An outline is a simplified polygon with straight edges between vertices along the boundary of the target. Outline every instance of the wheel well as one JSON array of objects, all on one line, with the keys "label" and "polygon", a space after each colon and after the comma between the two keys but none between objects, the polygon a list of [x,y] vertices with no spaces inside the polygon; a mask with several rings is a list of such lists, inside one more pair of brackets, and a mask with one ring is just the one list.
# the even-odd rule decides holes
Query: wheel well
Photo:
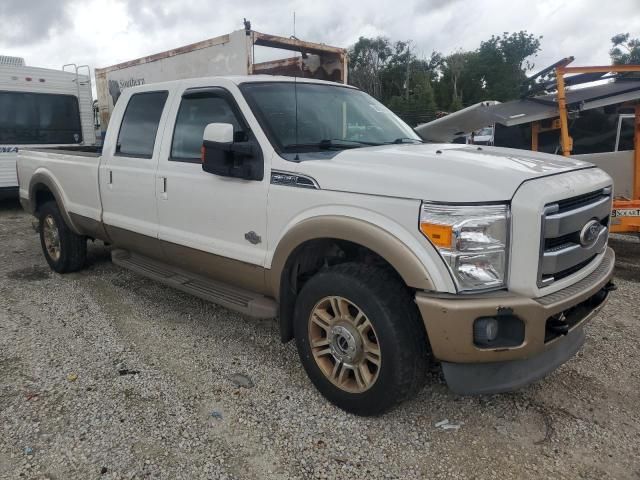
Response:
[{"label": "wheel well", "polygon": [[317,272],[335,265],[348,262],[357,262],[377,266],[391,272],[402,285],[406,285],[397,271],[389,262],[372,250],[359,244],[343,240],[327,238],[310,240],[298,246],[288,258],[283,269],[280,282],[280,332],[282,341],[287,342],[293,338],[293,318],[296,299],[298,294],[306,282]]},{"label": "wheel well", "polygon": [[42,205],[49,201],[56,201],[55,197],[51,191],[45,184],[39,184],[34,187],[34,212],[38,212]]}]

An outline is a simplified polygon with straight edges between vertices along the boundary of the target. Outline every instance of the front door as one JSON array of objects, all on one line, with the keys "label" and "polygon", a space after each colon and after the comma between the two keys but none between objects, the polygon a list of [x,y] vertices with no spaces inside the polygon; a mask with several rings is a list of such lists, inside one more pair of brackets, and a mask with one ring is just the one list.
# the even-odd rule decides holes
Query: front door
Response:
[{"label": "front door", "polygon": [[218,176],[202,171],[201,151],[205,126],[210,123],[228,123],[233,125],[235,139],[247,138],[251,132],[232,95],[220,87],[185,89],[180,102],[175,120],[168,122],[161,153],[157,176],[159,236],[166,259],[201,274],[254,290],[262,290],[264,282],[263,270],[266,248],[266,209],[269,175],[267,167],[263,180],[257,181]]}]

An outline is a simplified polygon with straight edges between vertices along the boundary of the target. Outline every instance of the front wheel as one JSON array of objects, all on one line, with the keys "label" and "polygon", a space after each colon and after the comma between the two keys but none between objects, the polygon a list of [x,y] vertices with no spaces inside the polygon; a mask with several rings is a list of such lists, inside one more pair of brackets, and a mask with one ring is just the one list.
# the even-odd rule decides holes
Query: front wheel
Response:
[{"label": "front wheel", "polygon": [[73,272],[81,269],[85,263],[87,251],[87,242],[86,237],[75,234],[68,226],[65,222],[55,202],[46,202],[39,210],[39,229],[41,244],[44,256],[51,269],[59,273]]},{"label": "front wheel", "polygon": [[363,264],[348,263],[333,267],[314,276],[304,285],[296,301],[295,318],[295,337],[300,358],[309,377],[319,391],[330,401],[342,409],[358,415],[374,415],[382,413],[417,393],[424,384],[428,363],[426,335],[415,305],[408,291],[392,273],[386,270]]}]

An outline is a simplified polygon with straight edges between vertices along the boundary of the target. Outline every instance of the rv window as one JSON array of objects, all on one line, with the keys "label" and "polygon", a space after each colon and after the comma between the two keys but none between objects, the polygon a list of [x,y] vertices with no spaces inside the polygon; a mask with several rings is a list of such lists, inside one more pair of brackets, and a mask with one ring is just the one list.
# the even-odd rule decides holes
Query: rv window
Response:
[{"label": "rv window", "polygon": [[635,117],[627,117],[625,118],[621,118],[620,127],[619,139],[617,147],[617,151],[634,150],[634,129]]},{"label": "rv window", "polygon": [[132,95],[126,108],[120,128],[116,150],[116,155],[140,158],[151,158],[153,154],[156,135],[163,110],[168,95],[166,91],[140,93]]},{"label": "rv window", "polygon": [[614,114],[607,113],[603,107],[582,112],[579,117],[570,122],[569,128],[569,132],[573,139],[573,154],[605,153],[614,151],[615,146],[618,116]]},{"label": "rv window", "polygon": [[235,135],[242,131],[242,127],[227,100],[223,98],[209,94],[203,94],[196,96],[189,96],[182,99],[178,113],[175,126],[170,159],[175,161],[200,162],[201,150],[203,139],[204,129],[208,123],[229,123],[233,125]]},{"label": "rv window", "polygon": [[71,95],[48,94],[27,92],[14,92],[0,91],[0,144],[76,144],[83,141],[78,102],[76,97]]}]

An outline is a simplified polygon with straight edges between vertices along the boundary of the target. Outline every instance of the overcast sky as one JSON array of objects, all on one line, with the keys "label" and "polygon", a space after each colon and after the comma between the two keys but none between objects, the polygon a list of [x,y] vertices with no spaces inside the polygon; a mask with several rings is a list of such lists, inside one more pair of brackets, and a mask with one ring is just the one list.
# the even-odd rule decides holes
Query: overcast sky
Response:
[{"label": "overcast sky", "polygon": [[482,40],[496,34],[524,29],[542,37],[542,50],[535,62],[537,67],[543,67],[565,56],[575,55],[577,64],[609,64],[610,39],[614,34],[628,32],[640,38],[640,0],[347,0],[281,0],[277,2],[249,0],[0,0],[0,54],[25,57],[27,65],[54,68],[66,63],[88,64],[92,67],[102,67],[227,33],[242,28],[243,17],[250,19],[255,30],[286,36],[293,35],[293,12],[296,11],[296,36],[302,39],[344,47],[351,45],[361,36],[385,35],[393,40],[412,39],[418,55],[428,55],[434,50],[447,53],[460,49],[475,49]]}]

